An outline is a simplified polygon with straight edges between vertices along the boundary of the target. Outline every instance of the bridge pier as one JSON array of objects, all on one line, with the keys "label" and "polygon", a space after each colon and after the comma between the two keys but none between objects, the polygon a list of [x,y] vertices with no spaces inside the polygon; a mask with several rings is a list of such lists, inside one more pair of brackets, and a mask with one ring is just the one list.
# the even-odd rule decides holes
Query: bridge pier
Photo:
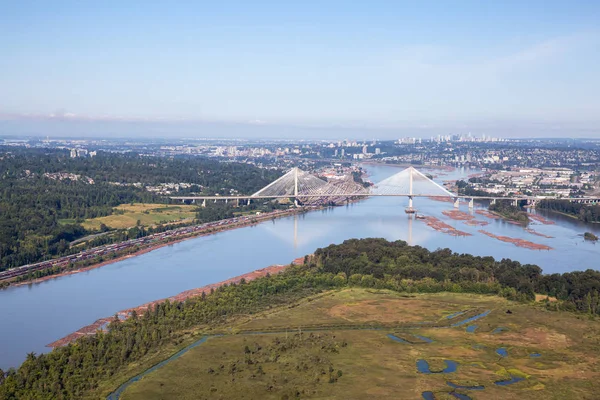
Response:
[{"label": "bridge pier", "polygon": [[518,207],[518,201],[519,200],[515,199],[513,204],[514,204],[515,207]]},{"label": "bridge pier", "polygon": [[459,203],[460,199],[457,197],[456,199],[455,197],[454,204],[454,208],[458,208],[457,209],[459,208]]},{"label": "bridge pier", "polygon": [[202,207],[206,207],[206,199],[204,199],[202,203]]},{"label": "bridge pier", "polygon": [[494,197],[492,200],[491,198],[490,205],[492,205],[496,204],[496,200]]},{"label": "bridge pier", "polygon": [[473,209],[474,207],[474,199],[472,198],[470,198],[468,205],[469,209]]}]

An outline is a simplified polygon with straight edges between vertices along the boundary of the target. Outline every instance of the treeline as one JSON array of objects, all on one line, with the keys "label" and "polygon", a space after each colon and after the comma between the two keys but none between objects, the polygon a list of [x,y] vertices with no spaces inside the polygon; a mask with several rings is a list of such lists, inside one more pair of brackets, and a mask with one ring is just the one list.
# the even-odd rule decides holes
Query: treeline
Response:
[{"label": "treeline", "polygon": [[[334,245],[315,251],[315,260],[323,271],[335,274],[342,274],[355,283],[359,278],[353,276],[357,274],[368,280],[374,279],[385,282],[408,282],[408,286],[399,286],[398,289],[402,291],[414,284],[413,280],[431,280],[433,286],[445,285],[455,291],[483,293],[496,293],[514,300],[533,300],[536,293],[555,297],[562,302],[553,305],[562,309],[600,314],[600,302],[598,298],[600,290],[600,271],[590,270],[547,275],[536,265],[524,264],[508,259],[497,261],[492,257],[484,257],[455,253],[448,249],[430,251],[419,246],[409,246],[403,241],[389,242],[383,239],[346,240],[342,245]],[[388,287],[393,288],[396,283]]]},{"label": "treeline", "polygon": [[516,206],[509,200],[499,200],[489,206],[489,210],[495,212],[508,219],[519,223],[525,226],[530,222],[529,218],[527,214],[520,206]]},{"label": "treeline", "polygon": [[182,343],[186,335],[182,332],[191,327],[210,328],[237,315],[259,312],[270,307],[286,304],[323,290],[353,286],[386,289],[405,292],[438,292],[443,291],[497,294],[511,299],[525,301],[532,300],[536,292],[558,297],[561,301],[551,307],[580,311],[593,314],[600,314],[600,272],[590,270],[563,274],[543,275],[539,267],[505,259],[497,261],[492,258],[453,253],[448,248],[431,252],[419,246],[412,247],[403,241],[389,242],[383,239],[348,240],[340,245],[333,245],[316,251],[312,259],[306,258],[303,266],[292,266],[278,275],[221,287],[209,295],[189,299],[184,302],[165,302],[141,315],[134,315],[126,321],[113,320],[108,332],[78,339],[75,343],[38,356],[31,352],[21,367],[0,375],[0,399],[76,399],[101,396],[96,390],[100,383],[126,371],[129,364],[151,356],[162,346]]},{"label": "treeline", "polygon": [[582,221],[587,222],[600,222],[600,205],[594,205],[577,203],[566,200],[544,199],[536,203],[536,208],[555,211],[573,216]]},{"label": "treeline", "polygon": [[[251,165],[235,163],[226,163],[200,158],[175,158],[143,157],[133,154],[117,154],[100,152],[93,158],[70,158],[67,150],[24,149],[0,147],[0,251],[0,270],[36,262],[71,252],[68,243],[90,234],[78,223],[84,219],[110,215],[114,207],[124,203],[139,202],[156,202],[163,203],[169,200],[145,190],[143,186],[161,183],[190,183],[194,185],[183,192],[195,189],[207,194],[229,194],[233,188],[243,193],[252,193],[266,185],[279,176],[278,171],[260,169]],[[65,173],[61,177],[47,174]],[[67,174],[79,175],[78,179]],[[93,183],[86,179],[91,178]]]}]

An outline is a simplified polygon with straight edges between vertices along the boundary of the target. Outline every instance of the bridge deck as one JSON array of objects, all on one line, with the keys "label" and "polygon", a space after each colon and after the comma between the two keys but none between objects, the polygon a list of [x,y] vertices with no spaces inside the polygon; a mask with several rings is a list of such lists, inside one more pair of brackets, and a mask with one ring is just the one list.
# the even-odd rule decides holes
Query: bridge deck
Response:
[{"label": "bridge deck", "polygon": [[532,196],[519,196],[513,197],[491,196],[440,195],[422,194],[382,194],[360,193],[342,194],[311,194],[260,196],[245,195],[231,196],[170,196],[171,199],[178,200],[237,200],[260,199],[291,198],[322,198],[365,197],[433,197],[458,199],[491,200],[532,200],[557,199],[585,201],[598,201],[600,198],[595,197],[571,198],[546,196],[542,197]]}]

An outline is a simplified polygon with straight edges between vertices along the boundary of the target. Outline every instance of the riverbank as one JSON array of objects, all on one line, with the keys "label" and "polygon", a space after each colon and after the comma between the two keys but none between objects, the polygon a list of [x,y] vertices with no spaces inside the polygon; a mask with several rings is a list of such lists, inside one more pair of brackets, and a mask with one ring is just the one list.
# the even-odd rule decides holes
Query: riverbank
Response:
[{"label": "riverbank", "polygon": [[545,225],[554,225],[555,223],[556,222],[552,221],[546,219],[541,216],[536,214],[528,213],[528,217],[532,219]]},{"label": "riverbank", "polygon": [[[185,240],[201,237],[240,228],[270,220],[307,212],[305,208],[294,208],[286,210],[277,210],[268,213],[247,217],[241,220],[239,217],[217,221],[211,224],[223,224],[221,225],[210,225],[195,231],[185,233],[172,238],[164,239],[163,237],[162,242],[150,244],[130,253],[107,260],[78,268],[66,269],[59,273],[20,282],[6,281],[10,284],[2,288],[23,286],[42,282],[87,271],[131,258],[136,257],[161,248],[179,243]],[[309,210],[319,210],[324,207],[314,207]],[[89,253],[96,249],[89,249]],[[61,262],[57,258],[56,263]],[[206,225],[204,224],[198,226]],[[194,229],[194,227],[189,228]]]},{"label": "riverbank", "polygon": [[[600,222],[592,221],[585,221],[581,220],[578,216],[566,213],[551,209],[539,209],[547,212],[559,214],[570,218],[583,223],[588,224],[596,225],[600,225]],[[552,224],[554,223],[550,221],[548,221]]]},{"label": "riverbank", "polygon": [[[143,314],[148,310],[152,310],[156,305],[166,301],[175,302],[182,302],[187,299],[208,294],[212,291],[224,285],[238,284],[243,280],[247,282],[264,276],[278,274],[290,265],[273,265],[268,267],[257,270],[247,273],[216,283],[206,285],[202,287],[188,290],[167,298],[157,300],[143,304],[139,306],[119,311],[115,315],[121,320],[128,319],[134,311],[139,315]],[[107,329],[109,323],[113,321],[115,316],[99,318],[91,324],[85,326],[70,334],[47,345],[47,347],[54,348],[64,346],[83,336],[96,334],[97,331]],[[292,260],[292,264],[299,265],[304,263],[304,257]]]}]

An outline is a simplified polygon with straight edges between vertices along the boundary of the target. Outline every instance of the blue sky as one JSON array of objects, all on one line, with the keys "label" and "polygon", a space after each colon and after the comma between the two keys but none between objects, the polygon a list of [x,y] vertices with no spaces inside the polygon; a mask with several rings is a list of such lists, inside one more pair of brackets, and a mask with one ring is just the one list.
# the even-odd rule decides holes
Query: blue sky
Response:
[{"label": "blue sky", "polygon": [[82,135],[231,136],[396,137],[468,132],[512,136],[600,136],[600,1],[438,1],[434,2],[370,1],[235,2],[69,1],[0,1],[0,134]]}]

